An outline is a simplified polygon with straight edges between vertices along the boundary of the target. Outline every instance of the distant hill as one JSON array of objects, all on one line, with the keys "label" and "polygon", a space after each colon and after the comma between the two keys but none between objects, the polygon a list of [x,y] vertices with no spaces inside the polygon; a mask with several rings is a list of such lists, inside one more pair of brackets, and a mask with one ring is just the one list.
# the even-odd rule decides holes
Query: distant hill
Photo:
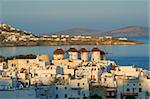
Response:
[{"label": "distant hill", "polygon": [[62,31],[50,33],[50,36],[52,34],[56,34],[60,35],[64,34],[75,35],[97,35],[97,33],[102,33],[96,30],[85,28],[73,28],[71,29],[70,29]]},{"label": "distant hill", "polygon": [[121,28],[110,31],[111,34],[114,35],[128,36],[135,36],[148,35],[149,33],[149,29],[147,27],[137,26],[129,26],[127,27]]},{"label": "distant hill", "polygon": [[148,35],[149,33],[149,29],[147,27],[137,26],[127,26],[129,27],[118,28],[120,29],[115,29],[111,31],[101,32],[96,30],[85,28],[75,28],[62,31],[58,32],[49,33],[50,35],[52,34],[56,34],[60,35],[64,34],[75,35],[85,35],[100,36],[135,36]]},{"label": "distant hill", "polygon": [[[84,35],[99,36],[136,36],[149,35],[149,29],[148,27],[136,26],[128,26],[126,27],[120,28],[109,31],[106,30],[106,32],[102,32],[97,30],[86,28],[74,28],[62,31],[55,32],[51,33],[47,33],[47,35],[57,34],[58,35],[68,34],[73,36],[74,35]],[[10,25],[6,24],[0,24],[0,32],[4,31],[7,32],[17,32],[17,33],[29,35],[33,33],[29,32],[15,28]]]}]

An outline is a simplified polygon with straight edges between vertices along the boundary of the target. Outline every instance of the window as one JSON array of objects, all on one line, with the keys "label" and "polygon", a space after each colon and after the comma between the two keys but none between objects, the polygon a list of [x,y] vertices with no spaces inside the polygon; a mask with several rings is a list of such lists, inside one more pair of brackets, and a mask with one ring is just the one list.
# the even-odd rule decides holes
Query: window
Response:
[{"label": "window", "polygon": [[25,61],[28,63],[29,63],[29,60]]},{"label": "window", "polygon": [[94,58],[91,59],[94,61]]},{"label": "window", "polygon": [[58,87],[56,87],[56,90],[58,90]]},{"label": "window", "polygon": [[109,96],[109,92],[107,92],[107,96]]},{"label": "window", "polygon": [[112,96],[111,90],[109,93],[109,96]]},{"label": "window", "polygon": [[115,92],[113,92],[112,91],[111,96],[115,96]]},{"label": "window", "polygon": [[128,88],[125,90],[129,92],[131,90]]},{"label": "window", "polygon": [[80,86],[80,83],[78,83],[78,86]]},{"label": "window", "polygon": [[83,84],[84,86],[84,83]]},{"label": "window", "polygon": [[56,94],[56,98],[58,98],[58,94]]},{"label": "window", "polygon": [[41,96],[44,96],[44,94],[41,94]]},{"label": "window", "polygon": [[65,98],[67,98],[67,94],[65,94]]},{"label": "window", "polygon": [[78,95],[80,95],[80,89],[78,92]]},{"label": "window", "polygon": [[65,91],[67,88],[68,87],[65,87]]},{"label": "window", "polygon": [[87,95],[83,94],[84,97]]},{"label": "window", "polygon": [[135,86],[135,84],[132,85]]},{"label": "window", "polygon": [[149,96],[149,92],[147,90],[146,92],[146,96]]},{"label": "window", "polygon": [[142,92],[142,88],[139,88],[139,92]]},{"label": "window", "polygon": [[107,94],[107,96],[111,96],[112,95],[111,91],[108,91]]},{"label": "window", "polygon": [[136,88],[132,88],[133,94],[135,90],[135,89]]},{"label": "window", "polygon": [[34,76],[38,76],[37,72],[36,74],[35,72]]}]

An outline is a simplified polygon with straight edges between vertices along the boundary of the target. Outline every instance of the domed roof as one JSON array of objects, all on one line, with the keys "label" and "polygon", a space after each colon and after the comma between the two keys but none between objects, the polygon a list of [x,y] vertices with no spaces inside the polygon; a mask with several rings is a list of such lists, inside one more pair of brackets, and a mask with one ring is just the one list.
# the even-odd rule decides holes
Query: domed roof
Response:
[{"label": "domed roof", "polygon": [[68,52],[77,52],[79,51],[75,48],[70,48],[70,49],[66,51]]},{"label": "domed roof", "polygon": [[90,51],[95,52],[100,52],[101,56],[102,55],[109,54],[103,51],[98,48],[94,48]]},{"label": "domed roof", "polygon": [[65,54],[64,50],[60,48],[58,48],[52,53],[55,54]]},{"label": "domed roof", "polygon": [[81,52],[89,52],[87,49],[83,48],[82,48],[78,51]]},{"label": "domed roof", "polygon": [[97,51],[95,52],[100,51],[100,49],[96,47],[94,48],[90,51],[94,52]]}]

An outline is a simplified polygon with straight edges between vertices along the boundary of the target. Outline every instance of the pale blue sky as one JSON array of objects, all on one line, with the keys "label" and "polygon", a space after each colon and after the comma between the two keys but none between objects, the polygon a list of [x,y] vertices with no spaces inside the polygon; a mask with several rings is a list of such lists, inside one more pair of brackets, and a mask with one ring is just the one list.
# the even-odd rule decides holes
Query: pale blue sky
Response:
[{"label": "pale blue sky", "polygon": [[0,18],[3,23],[7,23],[17,27],[23,29],[30,31],[34,33],[45,33],[59,31],[72,28],[76,28],[81,27],[94,29],[102,31],[106,31],[126,26],[133,25],[148,26],[148,0],[132,0],[128,1],[122,0],[96,0],[92,1],[86,0],[78,1],[70,0],[72,1],[58,0],[55,1],[51,0],[43,0],[45,1],[37,0],[31,0],[33,1],[25,0],[20,1],[18,0],[2,0],[1,3]]}]

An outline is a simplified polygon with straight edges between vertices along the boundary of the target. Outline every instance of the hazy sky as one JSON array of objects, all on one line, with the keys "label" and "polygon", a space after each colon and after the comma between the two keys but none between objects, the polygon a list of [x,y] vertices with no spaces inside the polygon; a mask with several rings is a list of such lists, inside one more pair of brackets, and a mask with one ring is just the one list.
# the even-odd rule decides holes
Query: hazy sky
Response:
[{"label": "hazy sky", "polygon": [[31,0],[0,0],[0,21],[22,29],[30,31],[34,33],[43,33],[54,32],[72,28],[87,28],[94,29],[102,31],[106,31],[126,26],[133,25],[148,26],[148,0],[95,0],[81,0],[83,1],[77,0],[69,0],[71,1],[63,0]]}]

